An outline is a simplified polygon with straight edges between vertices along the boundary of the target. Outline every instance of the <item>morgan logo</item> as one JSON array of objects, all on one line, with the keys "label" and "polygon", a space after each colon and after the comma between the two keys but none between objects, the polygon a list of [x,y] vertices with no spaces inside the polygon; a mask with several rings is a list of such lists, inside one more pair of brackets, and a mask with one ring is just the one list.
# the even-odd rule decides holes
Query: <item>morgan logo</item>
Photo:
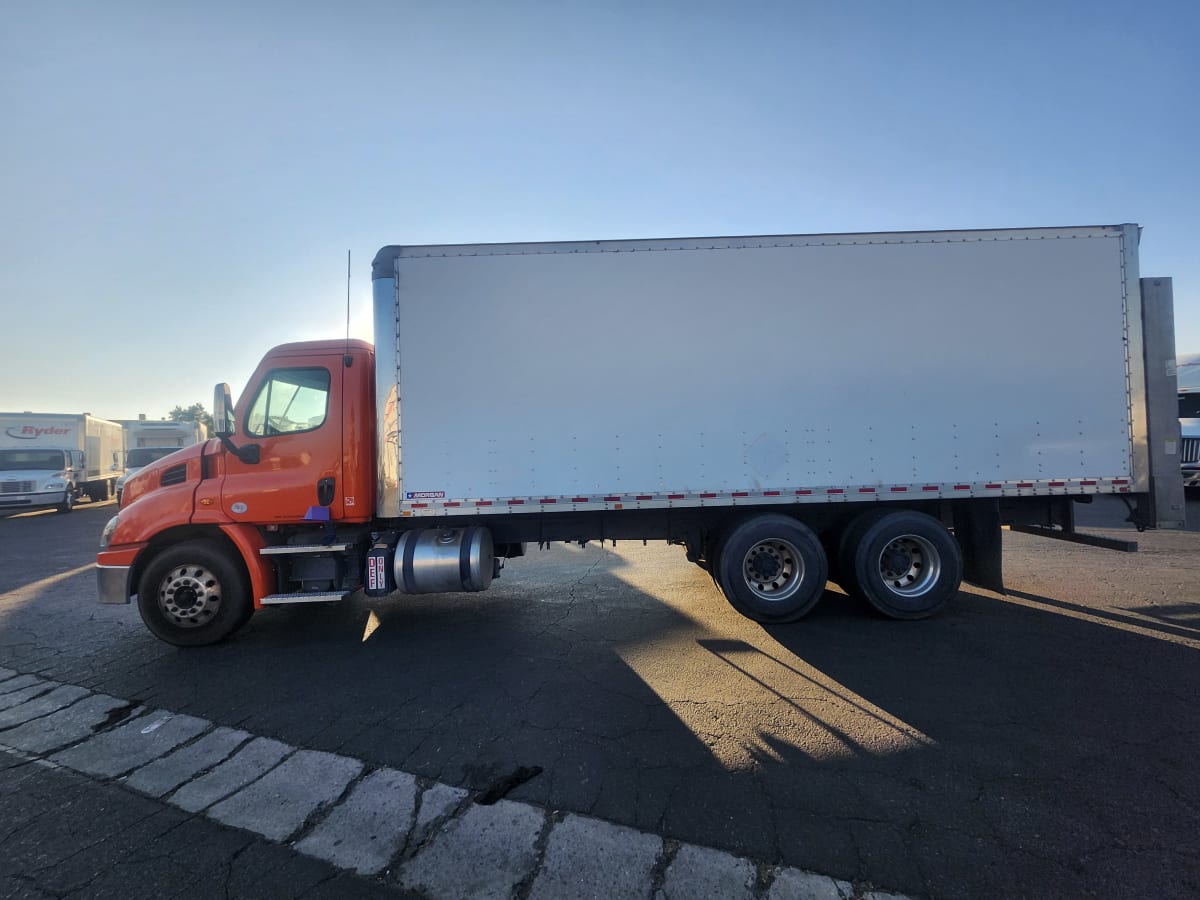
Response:
[{"label": "morgan logo", "polygon": [[43,428],[29,425],[8,427],[5,432],[7,436],[18,439],[33,440],[45,436],[63,436],[70,433],[69,429],[57,426],[50,426]]},{"label": "morgan logo", "polygon": [[445,499],[445,491],[428,491],[426,492],[406,492],[406,500],[420,500]]}]

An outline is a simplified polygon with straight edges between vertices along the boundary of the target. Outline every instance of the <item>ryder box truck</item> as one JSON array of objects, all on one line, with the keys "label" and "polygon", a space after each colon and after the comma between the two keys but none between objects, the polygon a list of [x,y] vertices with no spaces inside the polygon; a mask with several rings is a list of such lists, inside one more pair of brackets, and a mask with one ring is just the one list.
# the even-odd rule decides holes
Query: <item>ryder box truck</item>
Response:
[{"label": "ryder box truck", "polygon": [[0,413],[0,510],[20,511],[50,507],[64,513],[72,511],[76,500],[85,495],[94,501],[108,500],[123,471],[123,440],[121,424],[87,414],[15,413]]},{"label": "ryder box truck", "polygon": [[100,600],[121,603],[134,597],[152,633],[175,644],[207,644],[227,637],[264,605],[338,600],[361,587],[370,596],[483,590],[527,544],[626,539],[665,539],[710,573],[737,611],[764,623],[788,622],[810,611],[831,579],[893,618],[922,618],[953,598],[963,579],[999,590],[1002,525],[1075,539],[1073,505],[1104,493],[1126,497],[1138,527],[1182,525],[1170,280],[1139,278],[1137,225],[1091,227],[382,248],[373,263],[375,347],[355,339],[286,344],[267,352],[233,409],[227,385],[217,385],[215,438],[145,467],[127,482],[119,514],[105,527],[97,563]]}]

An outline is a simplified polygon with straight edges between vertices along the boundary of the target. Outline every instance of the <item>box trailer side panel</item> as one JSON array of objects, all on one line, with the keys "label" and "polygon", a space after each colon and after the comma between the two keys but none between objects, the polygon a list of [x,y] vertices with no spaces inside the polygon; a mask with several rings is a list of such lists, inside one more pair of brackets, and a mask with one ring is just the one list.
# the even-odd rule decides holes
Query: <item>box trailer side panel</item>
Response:
[{"label": "box trailer side panel", "polygon": [[[1130,228],[1098,228],[460,247],[401,248],[395,255],[394,280],[376,275],[376,327],[384,424],[381,461],[396,490],[383,492],[383,516],[411,509],[413,501],[626,495],[681,496],[763,490],[951,489],[966,483],[1129,482],[1133,477],[1135,417],[1130,394],[1129,285],[1138,283]],[[395,368],[388,369],[387,344],[395,334]]]},{"label": "box trailer side panel", "polygon": [[114,480],[124,472],[124,430],[119,423],[101,419],[89,415],[84,418],[86,433],[86,445],[85,449],[87,472],[87,481]]}]

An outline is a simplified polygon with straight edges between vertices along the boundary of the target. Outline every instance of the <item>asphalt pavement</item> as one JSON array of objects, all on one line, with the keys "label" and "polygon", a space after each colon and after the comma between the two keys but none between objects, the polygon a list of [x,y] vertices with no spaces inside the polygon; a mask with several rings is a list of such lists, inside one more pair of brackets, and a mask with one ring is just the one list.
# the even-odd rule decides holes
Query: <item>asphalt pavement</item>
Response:
[{"label": "asphalt pavement", "polygon": [[[482,867],[488,838],[525,861],[508,886],[519,896],[585,896],[589,859],[606,873],[637,871],[635,895],[700,896],[701,885],[724,886],[711,895],[812,896],[892,891],[930,897],[1181,896],[1200,894],[1200,779],[1197,775],[1200,602],[1196,532],[1135,534],[1143,549],[1135,555],[1006,534],[1006,596],[965,588],[943,616],[915,624],[879,620],[833,589],[801,624],[765,628],[737,616],[677,547],[556,547],[511,562],[490,591],[481,595],[350,601],[333,607],[274,609],[258,613],[236,639],[212,648],[181,650],[156,642],[131,607],[98,607],[90,561],[112,504],[84,504],[70,515],[36,514],[1,519],[0,698],[24,676],[34,678],[45,696],[69,688],[84,692],[64,709],[117,704],[66,744],[45,749],[0,724],[0,876],[0,892],[20,896],[255,896],[455,895],[439,875]],[[229,752],[278,745],[285,754],[248,784],[196,810],[180,786],[158,796],[137,787],[136,771],[227,732],[246,736]],[[364,873],[306,842],[330,820],[344,820],[360,786],[382,780],[407,817],[379,832],[401,842],[380,869]],[[333,798],[320,793],[290,830],[215,812],[263,780],[337,787],[336,770],[348,778]],[[202,729],[134,768],[80,761],[107,746],[161,720]],[[458,799],[416,833],[416,813],[427,798]],[[1096,503],[1088,521],[1115,535],[1119,507]],[[233,755],[190,773],[202,781]],[[280,806],[249,793],[247,807]]]}]

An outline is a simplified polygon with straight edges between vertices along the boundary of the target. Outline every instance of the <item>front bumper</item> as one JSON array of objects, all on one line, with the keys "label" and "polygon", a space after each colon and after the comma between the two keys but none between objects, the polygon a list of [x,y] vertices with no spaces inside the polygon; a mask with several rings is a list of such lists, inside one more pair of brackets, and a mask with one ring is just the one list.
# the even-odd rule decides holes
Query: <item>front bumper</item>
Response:
[{"label": "front bumper", "polygon": [[105,566],[97,564],[97,575],[98,597],[100,603],[111,604],[128,604],[130,600],[129,581],[131,566]]},{"label": "front bumper", "polygon": [[0,509],[23,509],[28,510],[55,507],[64,503],[68,492],[61,491],[12,494],[0,494]]},{"label": "front bumper", "polygon": [[1185,487],[1200,487],[1200,463],[1186,463],[1181,466],[1181,471]]}]

